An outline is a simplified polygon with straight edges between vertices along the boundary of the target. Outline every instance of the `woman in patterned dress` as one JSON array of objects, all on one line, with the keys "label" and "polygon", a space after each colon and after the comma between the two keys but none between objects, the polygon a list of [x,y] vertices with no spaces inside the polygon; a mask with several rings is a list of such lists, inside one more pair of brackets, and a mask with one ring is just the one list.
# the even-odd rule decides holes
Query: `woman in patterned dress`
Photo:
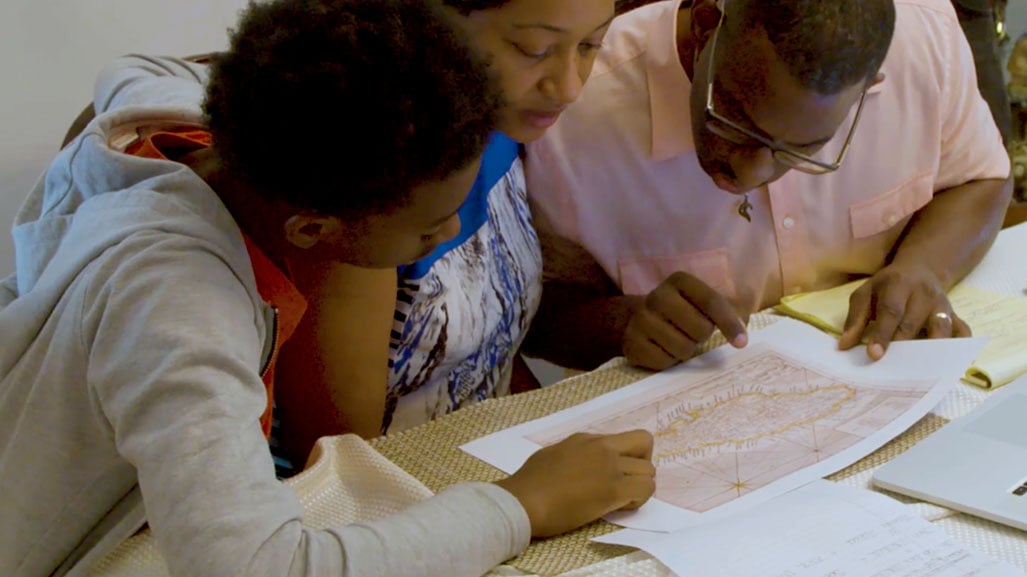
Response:
[{"label": "woman in patterned dress", "polygon": [[409,428],[476,401],[510,393],[512,374],[530,375],[517,352],[540,300],[541,256],[527,204],[520,145],[539,138],[577,98],[614,13],[614,0],[443,0],[489,59],[506,103],[499,124],[483,158],[477,181],[463,206],[449,219],[439,223],[439,238],[447,238],[457,226],[460,233],[416,261],[397,269],[370,270],[341,265],[330,271],[294,271],[296,283],[315,306],[283,352],[282,363],[291,381],[282,384],[276,397],[288,456],[301,464],[316,438],[349,430],[366,437]]}]

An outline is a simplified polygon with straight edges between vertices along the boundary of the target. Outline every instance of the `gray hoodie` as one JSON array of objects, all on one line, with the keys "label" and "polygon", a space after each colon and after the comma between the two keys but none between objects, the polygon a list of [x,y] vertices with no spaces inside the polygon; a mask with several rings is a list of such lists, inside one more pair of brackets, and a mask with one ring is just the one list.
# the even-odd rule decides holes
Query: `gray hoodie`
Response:
[{"label": "gray hoodie", "polygon": [[140,126],[200,124],[205,67],[177,60],[135,56],[121,59],[100,76],[94,95],[97,118],[59,154],[26,201],[15,222],[16,273],[0,284],[0,541],[0,576],[78,575],[148,521],[173,576],[394,575],[477,575],[523,550],[530,538],[529,521],[515,497],[486,482],[458,485],[394,517],[323,532],[303,528],[301,506],[291,489],[278,482],[259,420],[267,401],[258,371],[269,354],[274,312],[260,299],[241,232],[217,196],[193,171],[176,162],[139,158],[122,153]]}]

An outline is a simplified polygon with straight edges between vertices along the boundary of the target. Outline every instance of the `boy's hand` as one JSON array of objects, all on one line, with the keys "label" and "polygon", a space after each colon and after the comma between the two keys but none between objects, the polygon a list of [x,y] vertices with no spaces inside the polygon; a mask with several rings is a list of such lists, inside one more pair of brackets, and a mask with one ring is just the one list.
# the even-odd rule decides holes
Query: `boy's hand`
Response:
[{"label": "boy's hand", "polygon": [[544,448],[532,455],[516,473],[496,483],[518,498],[530,518],[533,537],[546,537],[572,530],[615,510],[639,508],[655,491],[655,468],[651,461],[653,438],[649,431],[637,430],[612,435],[576,434],[556,444]]}]

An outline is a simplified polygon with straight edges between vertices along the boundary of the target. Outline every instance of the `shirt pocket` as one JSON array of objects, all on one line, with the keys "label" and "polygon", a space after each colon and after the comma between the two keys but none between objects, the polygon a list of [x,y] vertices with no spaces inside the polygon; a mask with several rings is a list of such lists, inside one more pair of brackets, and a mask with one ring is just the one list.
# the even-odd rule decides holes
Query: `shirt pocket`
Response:
[{"label": "shirt pocket", "polygon": [[644,295],[649,293],[674,272],[682,271],[695,276],[726,297],[735,298],[735,287],[731,273],[729,253],[725,247],[703,251],[666,256],[658,256],[626,257],[618,259],[621,289],[626,295]]},{"label": "shirt pocket", "polygon": [[906,221],[912,214],[930,202],[933,197],[933,173],[923,173],[888,191],[860,203],[851,205],[849,209],[850,222],[853,238],[858,239],[869,237],[878,234]]}]

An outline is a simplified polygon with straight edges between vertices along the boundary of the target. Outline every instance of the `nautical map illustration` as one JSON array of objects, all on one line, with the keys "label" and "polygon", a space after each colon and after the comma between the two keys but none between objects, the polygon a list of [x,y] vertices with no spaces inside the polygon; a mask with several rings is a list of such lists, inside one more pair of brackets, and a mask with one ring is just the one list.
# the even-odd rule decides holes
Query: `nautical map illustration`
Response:
[{"label": "nautical map illustration", "polygon": [[541,445],[550,445],[575,432],[613,433],[642,427],[655,435],[654,461],[657,467],[656,498],[687,510],[702,513],[762,487],[789,474],[822,461],[859,442],[901,415],[927,394],[933,382],[861,383],[835,376],[767,347],[755,346],[731,358],[721,372],[682,386],[685,375],[635,396],[625,402],[581,415],[525,437]]}]

